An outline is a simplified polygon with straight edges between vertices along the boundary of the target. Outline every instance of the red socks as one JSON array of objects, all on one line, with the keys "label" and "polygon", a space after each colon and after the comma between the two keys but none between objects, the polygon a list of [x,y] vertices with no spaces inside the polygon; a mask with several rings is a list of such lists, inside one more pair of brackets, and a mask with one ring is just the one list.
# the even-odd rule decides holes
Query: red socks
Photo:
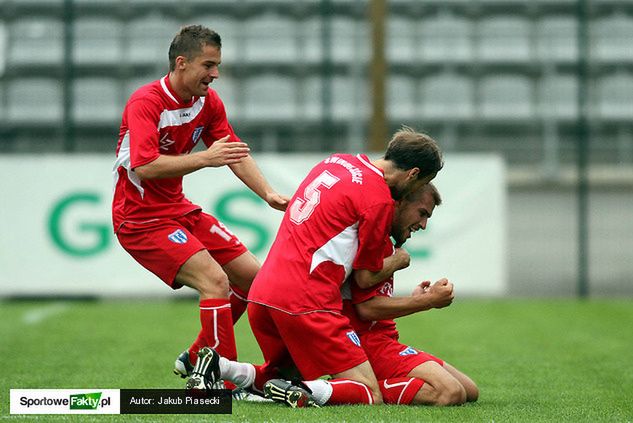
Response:
[{"label": "red socks", "polygon": [[231,306],[231,311],[233,324],[236,324],[239,319],[244,313],[247,307],[247,295],[249,294],[232,285],[230,287],[229,298]]},{"label": "red socks", "polygon": [[213,348],[222,356],[230,360],[236,360],[237,356],[233,326],[233,322],[231,310],[231,305],[228,299],[206,299],[200,301],[200,310],[201,330],[196,340],[189,349],[190,357],[190,362],[195,365],[197,358],[197,351],[201,348],[207,346]]},{"label": "red socks", "polygon": [[403,377],[405,378],[394,378],[382,380],[379,381],[379,385],[383,398],[383,402],[386,404],[399,404],[406,405],[411,404],[415,396],[425,383],[423,379]]},{"label": "red socks", "polygon": [[333,379],[328,381],[333,389],[332,393],[327,403],[329,405],[352,404],[373,404],[373,396],[369,388],[365,384],[355,381],[347,379]]}]

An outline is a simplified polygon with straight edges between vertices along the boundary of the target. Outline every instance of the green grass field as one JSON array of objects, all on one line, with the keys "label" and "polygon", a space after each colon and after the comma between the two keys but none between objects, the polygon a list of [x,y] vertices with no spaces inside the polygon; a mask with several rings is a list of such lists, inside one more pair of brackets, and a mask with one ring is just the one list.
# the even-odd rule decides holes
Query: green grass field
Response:
[{"label": "green grass field", "polygon": [[[190,343],[198,328],[197,303],[193,301],[155,302],[0,302],[0,350],[4,372],[0,381],[0,419],[51,421],[155,421],[342,422],[418,422],[422,421],[443,422],[582,422],[631,422],[633,416],[633,300],[595,300],[584,302],[569,300],[470,300],[456,301],[451,307],[400,319],[401,339],[406,343],[420,347],[444,359],[470,375],[480,387],[481,395],[477,403],[459,407],[442,408],[395,406],[350,406],[293,410],[280,405],[234,402],[232,415],[130,415],[108,416],[9,416],[9,388],[180,388],[184,384],[170,372],[176,355]],[[261,356],[244,317],[237,327],[238,350],[242,360],[260,362]]]}]

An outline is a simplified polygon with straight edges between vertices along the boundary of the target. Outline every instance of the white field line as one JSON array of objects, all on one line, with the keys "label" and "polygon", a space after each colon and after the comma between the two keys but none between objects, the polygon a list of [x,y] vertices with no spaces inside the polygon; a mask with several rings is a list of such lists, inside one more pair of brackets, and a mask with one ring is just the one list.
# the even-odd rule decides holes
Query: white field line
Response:
[{"label": "white field line", "polygon": [[35,308],[24,313],[22,317],[22,321],[28,325],[33,325],[38,324],[48,318],[62,313],[68,309],[69,305],[66,303],[59,302],[55,303],[49,304]]}]

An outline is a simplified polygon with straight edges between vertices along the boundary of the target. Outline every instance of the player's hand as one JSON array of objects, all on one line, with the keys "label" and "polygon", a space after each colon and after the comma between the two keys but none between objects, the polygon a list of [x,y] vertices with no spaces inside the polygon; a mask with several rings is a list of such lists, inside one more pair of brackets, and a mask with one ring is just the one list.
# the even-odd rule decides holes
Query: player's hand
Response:
[{"label": "player's hand", "polygon": [[267,194],[265,199],[268,204],[273,208],[281,211],[285,211],[288,205],[290,198],[279,194],[274,192]]},{"label": "player's hand", "polygon": [[206,151],[202,152],[206,167],[218,167],[238,163],[248,156],[250,149],[246,143],[240,142],[228,142],[230,136],[228,135],[214,142]]},{"label": "player's hand", "polygon": [[451,304],[454,298],[453,284],[447,280],[449,279],[443,278],[433,284],[429,286],[425,294],[429,296],[433,308],[442,308],[447,306]]},{"label": "player's hand", "polygon": [[409,266],[410,264],[410,256],[408,252],[403,248],[396,248],[394,253],[393,255],[396,265],[396,269],[398,270],[403,269]]},{"label": "player's hand", "polygon": [[416,296],[421,295],[427,292],[430,286],[431,282],[427,280],[422,282],[415,287],[411,295]]}]

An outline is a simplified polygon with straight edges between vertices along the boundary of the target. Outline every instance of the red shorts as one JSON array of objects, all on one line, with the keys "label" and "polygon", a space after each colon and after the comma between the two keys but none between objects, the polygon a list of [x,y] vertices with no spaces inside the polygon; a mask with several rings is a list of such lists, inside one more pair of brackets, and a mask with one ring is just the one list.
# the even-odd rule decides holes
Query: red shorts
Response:
[{"label": "red shorts", "polygon": [[444,362],[440,359],[420,350],[416,349],[400,343],[391,336],[377,332],[369,332],[361,335],[361,341],[376,376],[378,380],[402,377],[407,377],[410,372],[420,364],[430,361],[434,361],[443,366]]},{"label": "red shorts", "polygon": [[356,334],[351,327],[348,319],[342,315],[328,312],[315,312],[304,314],[290,314],[252,302],[247,306],[250,325],[262,351],[267,368],[283,368],[294,364],[305,380],[313,380],[325,375],[332,375],[348,370],[368,360]]},{"label": "red shorts", "polygon": [[117,233],[118,240],[124,249],[137,261],[144,267],[156,275],[174,290],[183,286],[174,282],[177,273],[182,265],[194,254],[204,249],[208,250],[211,256],[222,266],[247,251],[246,247],[214,217],[197,210],[175,219],[158,220],[150,223],[125,223]]}]

